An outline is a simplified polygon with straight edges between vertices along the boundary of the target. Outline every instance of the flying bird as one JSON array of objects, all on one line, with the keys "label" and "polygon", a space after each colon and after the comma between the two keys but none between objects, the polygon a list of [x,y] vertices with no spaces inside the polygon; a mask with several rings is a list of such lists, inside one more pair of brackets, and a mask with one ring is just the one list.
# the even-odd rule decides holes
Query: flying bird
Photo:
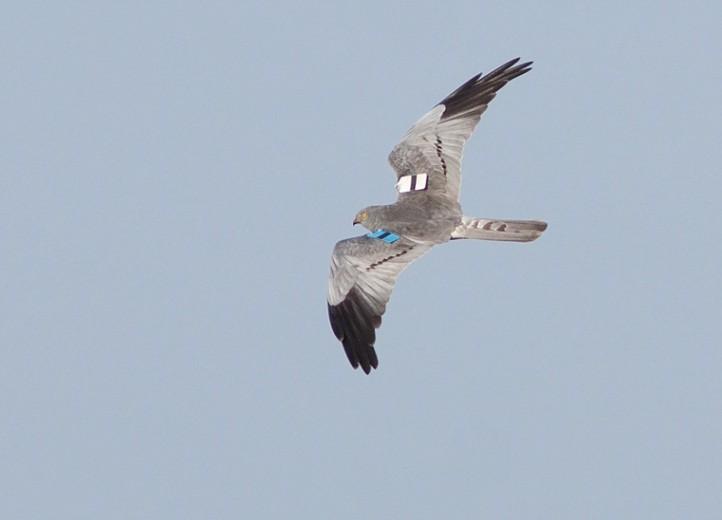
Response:
[{"label": "flying bird", "polygon": [[409,265],[436,245],[457,239],[470,239],[527,242],[537,239],[548,226],[545,222],[530,220],[514,220],[470,217],[463,214],[459,201],[463,147],[496,93],[511,80],[530,71],[532,62],[520,63],[517,57],[485,75],[477,74],[454,91],[418,120],[389,155],[389,161],[395,172],[398,197],[394,204],[370,206],[356,213],[352,224],[360,224],[370,232],[364,235],[339,241],[335,246],[332,254],[327,299],[329,318],[333,332],[340,341],[353,368],[361,367],[366,374],[379,365],[374,345],[376,337],[375,329],[379,327],[398,275]]}]

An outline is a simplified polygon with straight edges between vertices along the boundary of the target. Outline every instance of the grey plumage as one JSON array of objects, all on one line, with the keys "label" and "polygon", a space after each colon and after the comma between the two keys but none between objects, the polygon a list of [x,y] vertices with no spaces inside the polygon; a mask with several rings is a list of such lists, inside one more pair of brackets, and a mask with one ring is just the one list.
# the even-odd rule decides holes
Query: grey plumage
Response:
[{"label": "grey plumage", "polygon": [[360,366],[367,373],[379,365],[375,349],[375,329],[379,327],[396,280],[401,271],[436,245],[455,239],[475,239],[526,242],[538,238],[547,226],[545,222],[467,217],[463,215],[459,201],[463,147],[497,91],[509,81],[529,71],[532,62],[518,64],[517,57],[485,75],[477,74],[450,94],[430,111],[419,119],[390,154],[389,160],[396,174],[399,195],[395,204],[369,207],[357,213],[354,224],[359,223],[374,233],[340,241],[336,244],[332,256],[327,300],[329,317],[334,334],[342,343],[353,368]]}]

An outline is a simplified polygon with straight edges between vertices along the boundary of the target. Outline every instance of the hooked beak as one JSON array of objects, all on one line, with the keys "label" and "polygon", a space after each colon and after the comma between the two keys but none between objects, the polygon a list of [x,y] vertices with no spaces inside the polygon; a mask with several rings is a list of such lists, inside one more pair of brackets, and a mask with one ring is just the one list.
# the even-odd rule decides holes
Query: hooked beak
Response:
[{"label": "hooked beak", "polygon": [[354,218],[353,224],[354,226],[360,223],[358,220],[359,219]]}]

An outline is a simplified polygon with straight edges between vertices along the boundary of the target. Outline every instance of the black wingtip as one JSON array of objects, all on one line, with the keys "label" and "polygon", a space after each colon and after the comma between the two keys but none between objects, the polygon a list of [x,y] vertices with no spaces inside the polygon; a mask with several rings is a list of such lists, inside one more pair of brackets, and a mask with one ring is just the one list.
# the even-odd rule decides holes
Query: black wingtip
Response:
[{"label": "black wingtip", "polygon": [[516,65],[518,66],[514,67],[520,69],[525,68],[529,68],[533,63],[533,61],[524,62],[518,65],[517,64],[521,59],[519,56],[508,61],[495,69],[491,72],[487,74],[487,76],[492,74],[506,70]]},{"label": "black wingtip", "polygon": [[499,66],[488,73],[484,74],[479,74],[480,78],[480,83],[485,82],[491,83],[494,80],[500,80],[504,81],[504,84],[512,79],[524,74],[530,70],[533,63],[533,61],[529,61],[519,64],[521,57],[516,57]]},{"label": "black wingtip", "polygon": [[517,57],[505,63],[486,74],[479,73],[471,78],[440,102],[445,108],[442,119],[448,119],[458,115],[476,111],[480,114],[493,99],[498,91],[511,80],[524,74],[531,70],[532,60],[519,64],[521,58]]},{"label": "black wingtip", "polygon": [[380,326],[381,318],[369,308],[364,299],[359,297],[353,288],[343,301],[335,305],[328,304],[328,314],[332,329],[337,338],[341,341],[350,364],[355,369],[359,367],[367,374],[378,367],[378,359],[374,348],[375,338],[375,329]]}]

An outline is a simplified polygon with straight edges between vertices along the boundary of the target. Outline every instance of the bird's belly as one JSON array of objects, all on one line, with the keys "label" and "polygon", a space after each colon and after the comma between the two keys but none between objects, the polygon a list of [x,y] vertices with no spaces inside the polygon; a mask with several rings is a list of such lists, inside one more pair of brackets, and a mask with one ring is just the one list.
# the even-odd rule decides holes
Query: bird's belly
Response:
[{"label": "bird's belly", "polygon": [[448,218],[441,219],[436,219],[420,222],[400,223],[394,231],[404,237],[415,242],[427,244],[440,244],[449,241],[452,231],[460,224],[460,219],[452,218]]}]

